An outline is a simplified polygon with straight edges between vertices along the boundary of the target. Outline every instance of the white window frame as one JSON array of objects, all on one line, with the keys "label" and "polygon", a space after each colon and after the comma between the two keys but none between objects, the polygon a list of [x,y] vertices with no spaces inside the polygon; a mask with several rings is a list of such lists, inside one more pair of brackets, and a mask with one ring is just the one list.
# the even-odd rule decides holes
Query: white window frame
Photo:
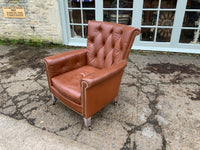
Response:
[{"label": "white window frame", "polygon": [[[132,47],[133,49],[146,50],[163,51],[174,52],[193,53],[200,53],[200,44],[179,43],[179,41],[181,33],[181,29],[196,29],[198,28],[186,27],[182,27],[183,22],[185,13],[185,11],[199,11],[200,9],[196,9],[190,10],[186,9],[187,1],[188,0],[177,0],[177,4],[176,9],[162,9],[162,11],[175,11],[174,23],[172,27],[167,27],[168,28],[172,28],[171,42],[156,42],[157,28],[156,28],[154,40],[153,42],[151,41],[140,41],[140,37],[138,36],[134,42],[134,46]],[[134,20],[141,20],[142,18],[142,11],[140,10],[158,10],[157,19],[159,16],[161,0],[159,0],[159,7],[156,9],[143,9],[143,1],[139,2],[141,3],[136,2],[134,12],[138,12],[133,15]],[[134,22],[133,26],[137,27],[141,29],[141,21],[137,21],[139,22]],[[155,27],[162,28],[166,28],[162,26],[153,26]],[[199,25],[197,33],[199,33],[200,26]],[[144,26],[147,27],[153,27],[151,26]],[[196,39],[198,38],[197,36]]]},{"label": "white window frame", "polygon": [[[116,10],[117,12],[117,18],[118,18],[119,10],[129,10],[133,11],[132,14],[132,24],[131,26],[139,28],[144,27],[141,23],[142,17],[142,11],[145,10],[158,10],[157,19],[158,17],[159,19],[159,14],[160,10],[163,11],[175,11],[175,14],[173,26],[169,27],[163,26],[158,26],[158,19],[157,20],[155,27],[155,32],[154,41],[140,41],[140,36],[137,36],[134,42],[132,49],[139,50],[147,50],[162,51],[177,52],[196,53],[200,53],[200,44],[180,43],[179,42],[180,35],[181,33],[181,29],[197,29],[197,33],[200,31],[200,22],[198,27],[193,28],[189,27],[182,27],[183,22],[185,13],[187,11],[200,11],[200,9],[186,9],[187,1],[188,0],[177,0],[177,2],[176,9],[160,9],[161,1],[162,0],[159,0],[159,4],[158,8],[152,9],[143,8],[143,0],[133,0],[133,8],[119,8],[118,3],[119,5],[119,0],[117,0],[117,8],[103,8],[103,0],[95,0],[95,8],[82,8],[82,3],[80,9],[85,10],[83,9],[88,10],[90,9],[95,10],[95,19],[98,21],[103,21],[103,11],[106,10]],[[60,11],[62,23],[63,31],[63,38],[64,42],[62,42],[66,45],[85,46],[86,46],[87,42],[87,39],[83,38],[72,38],[71,36],[70,25],[73,25],[73,23],[70,23],[69,19],[68,8],[68,0],[59,0],[60,4]],[[171,38],[170,42],[156,42],[157,28],[172,28]],[[81,17],[83,20],[83,15],[81,12]],[[197,34],[195,40],[195,41],[198,39]],[[144,26],[150,28],[153,26]],[[86,24],[79,24],[82,25],[88,25]],[[77,9],[75,8],[69,8],[72,9]],[[82,30],[83,34],[85,33]]]}]

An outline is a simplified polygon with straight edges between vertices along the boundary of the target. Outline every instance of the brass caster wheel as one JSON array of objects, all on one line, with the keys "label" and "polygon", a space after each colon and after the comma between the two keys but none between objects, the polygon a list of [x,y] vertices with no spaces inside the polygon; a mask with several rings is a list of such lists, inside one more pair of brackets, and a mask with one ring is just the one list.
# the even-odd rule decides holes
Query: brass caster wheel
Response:
[{"label": "brass caster wheel", "polygon": [[84,121],[85,127],[87,127],[90,132],[92,130],[91,123],[91,117],[87,118],[88,119],[84,118],[83,117]]},{"label": "brass caster wheel", "polygon": [[92,129],[92,127],[90,126],[88,126],[88,131],[91,131]]},{"label": "brass caster wheel", "polygon": [[117,107],[118,101],[118,97],[117,95],[113,101],[115,107],[116,105]]},{"label": "brass caster wheel", "polygon": [[53,105],[57,104],[56,103],[56,99],[57,100],[54,96],[53,93],[51,96],[52,96]]}]

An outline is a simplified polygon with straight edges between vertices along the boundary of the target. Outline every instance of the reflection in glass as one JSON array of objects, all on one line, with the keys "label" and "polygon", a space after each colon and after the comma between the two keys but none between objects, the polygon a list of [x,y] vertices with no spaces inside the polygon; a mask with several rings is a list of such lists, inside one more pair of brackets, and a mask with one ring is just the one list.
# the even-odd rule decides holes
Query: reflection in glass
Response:
[{"label": "reflection in glass", "polygon": [[81,11],[79,10],[69,10],[70,23],[81,23]]},{"label": "reflection in glass", "polygon": [[80,8],[80,2],[75,1],[77,2],[70,0],[68,0],[68,7],[71,8]]},{"label": "reflection in glass", "polygon": [[[75,0],[68,0],[68,7],[71,8],[80,8],[80,2],[79,2]],[[94,0],[90,2],[85,2],[83,1],[82,3],[82,7],[85,8],[95,8],[95,0]]]},{"label": "reflection in glass", "polygon": [[119,8],[133,8],[133,0],[119,0]]},{"label": "reflection in glass", "polygon": [[104,10],[103,12],[103,16],[104,16],[103,20],[109,22],[116,22],[116,11]]},{"label": "reflection in glass", "polygon": [[118,23],[127,25],[131,25],[132,19],[132,11],[128,11],[120,10],[118,16]]},{"label": "reflection in glass", "polygon": [[173,8],[171,9],[176,8],[176,6],[177,0],[161,0],[161,8]]},{"label": "reflection in glass", "polygon": [[173,26],[175,12],[173,11],[160,11],[160,14],[158,24],[160,26]]},{"label": "reflection in glass", "polygon": [[189,9],[200,9],[200,1],[198,0],[188,0],[187,3],[187,4],[186,8]]},{"label": "reflection in glass", "polygon": [[[103,7],[106,8],[116,8],[115,2],[116,3],[118,2],[115,0],[104,0],[103,3]],[[115,6],[114,7],[114,5],[115,5]]]},{"label": "reflection in glass", "polygon": [[88,26],[84,26],[84,38],[87,38],[88,34]]},{"label": "reflection in glass", "polygon": [[157,36],[156,41],[159,42],[170,42],[172,29],[166,28],[161,28],[163,29],[159,28],[157,30]]},{"label": "reflection in glass", "polygon": [[[133,0],[119,0],[119,8],[133,8]],[[103,3],[103,7],[106,8],[117,8],[117,0],[104,0]]]},{"label": "reflection in glass", "polygon": [[111,13],[109,15],[109,19],[107,19],[111,22],[116,22],[116,20],[117,16],[116,11],[111,11]]},{"label": "reflection in glass", "polygon": [[95,0],[94,0],[90,2],[82,2],[82,7],[85,8],[95,8]]},{"label": "reflection in glass", "polygon": [[197,30],[191,29],[182,29],[181,32],[180,41],[178,42],[183,43],[194,43]]},{"label": "reflection in glass", "polygon": [[198,27],[200,19],[200,12],[185,12],[184,20],[183,23],[183,27]]},{"label": "reflection in glass", "polygon": [[141,28],[140,40],[143,41],[154,41],[155,28]]},{"label": "reflection in glass", "polygon": [[158,8],[158,4],[159,0],[144,0],[143,8]]},{"label": "reflection in glass", "polygon": [[157,13],[157,11],[143,11],[142,21],[142,25],[156,25]]},{"label": "reflection in glass", "polygon": [[198,37],[198,38],[196,43],[199,44],[200,44],[200,31]]},{"label": "reflection in glass", "polygon": [[88,20],[95,20],[95,10],[83,10],[83,22],[87,24],[88,22]]},{"label": "reflection in glass", "polygon": [[71,30],[71,37],[80,38],[82,38],[82,26],[74,25],[72,25],[70,26]]}]

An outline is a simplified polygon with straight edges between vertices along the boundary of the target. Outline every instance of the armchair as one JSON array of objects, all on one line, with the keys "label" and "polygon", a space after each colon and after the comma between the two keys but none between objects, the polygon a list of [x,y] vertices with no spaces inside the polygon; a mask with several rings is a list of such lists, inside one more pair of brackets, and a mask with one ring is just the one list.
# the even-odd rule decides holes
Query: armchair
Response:
[{"label": "armchair", "polygon": [[88,21],[88,29],[87,48],[62,53],[44,58],[44,62],[48,81],[49,89],[52,94],[53,103],[55,104],[55,97],[67,106],[76,112],[83,116],[84,120],[85,126],[91,129],[91,116],[100,110],[114,99],[117,103],[117,97],[120,85],[122,75],[125,67],[127,63],[128,56],[130,52],[132,45],[136,35],[140,33],[139,29],[124,25],[113,23],[104,22],[96,21]]}]

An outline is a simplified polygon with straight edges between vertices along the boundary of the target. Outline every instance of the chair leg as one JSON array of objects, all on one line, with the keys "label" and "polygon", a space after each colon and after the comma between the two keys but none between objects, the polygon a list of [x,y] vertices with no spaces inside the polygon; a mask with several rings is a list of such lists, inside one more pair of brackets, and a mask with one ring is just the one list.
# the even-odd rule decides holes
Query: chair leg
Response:
[{"label": "chair leg", "polygon": [[86,119],[87,118],[82,118],[84,119],[84,123],[86,127],[87,127],[90,132],[92,128],[91,127],[91,117],[88,118]]},{"label": "chair leg", "polygon": [[56,103],[56,99],[54,95],[52,94],[51,93],[53,104],[54,106]]},{"label": "chair leg", "polygon": [[118,104],[118,97],[117,95],[113,101],[115,106]]}]

